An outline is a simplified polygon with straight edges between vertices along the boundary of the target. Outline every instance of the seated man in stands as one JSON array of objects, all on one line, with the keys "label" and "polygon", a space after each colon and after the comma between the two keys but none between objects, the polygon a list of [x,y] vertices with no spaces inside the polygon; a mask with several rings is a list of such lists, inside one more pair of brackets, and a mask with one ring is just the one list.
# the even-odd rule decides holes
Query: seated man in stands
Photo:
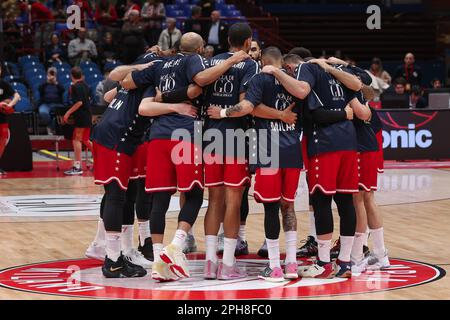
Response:
[{"label": "seated man in stands", "polygon": [[64,87],[57,82],[57,68],[52,67],[47,70],[47,81],[39,86],[39,90],[40,98],[38,102],[38,109],[41,123],[46,125],[48,134],[53,134],[55,127],[55,119],[54,112],[55,108],[60,107],[64,107],[63,102]]},{"label": "seated man in stands", "polygon": [[87,32],[85,28],[78,29],[78,37],[70,41],[68,47],[68,55],[70,60],[73,65],[79,65],[81,61],[86,61],[94,59],[97,57],[97,49],[95,43],[91,40],[87,38]]},{"label": "seated man in stands", "polygon": [[425,98],[423,97],[421,88],[418,86],[413,86],[411,90],[410,99],[410,108],[425,108],[429,105],[428,104]]}]

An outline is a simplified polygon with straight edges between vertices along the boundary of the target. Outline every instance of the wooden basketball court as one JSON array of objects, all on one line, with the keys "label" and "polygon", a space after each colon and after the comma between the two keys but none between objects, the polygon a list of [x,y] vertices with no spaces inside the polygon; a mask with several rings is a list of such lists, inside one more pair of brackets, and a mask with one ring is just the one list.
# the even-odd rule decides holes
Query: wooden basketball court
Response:
[{"label": "wooden basketball court", "polygon": [[[60,195],[101,195],[102,189],[94,185],[90,171],[81,177],[64,177],[62,173],[56,173],[49,169],[51,177],[43,178],[12,175],[0,179],[0,246],[2,250],[0,261],[0,269],[40,262],[81,258],[96,232],[97,219],[95,215],[78,215],[76,211],[66,215],[48,216],[39,213],[27,216],[12,212],[5,204],[6,197],[17,196],[24,198],[31,196]],[[384,216],[385,235],[390,257],[418,261],[439,267],[446,272],[450,272],[450,254],[448,248],[450,237],[450,170],[437,168],[410,168],[388,169],[379,179],[380,190],[376,195]],[[326,297],[322,295],[321,298],[340,299],[444,299],[450,297],[450,281],[447,275],[435,281],[397,290]],[[263,208],[250,197],[251,210],[248,220],[247,235],[250,251],[255,253],[263,242]],[[307,236],[308,224],[306,187],[303,173],[296,203],[298,215],[299,240]],[[59,295],[55,296],[18,291],[2,286],[0,290],[0,299],[74,299]],[[203,208],[194,228],[194,232],[199,250],[204,251],[203,234],[203,218],[205,211]],[[168,216],[166,241],[172,236],[176,222],[176,212],[171,212]],[[337,231],[339,220],[336,213],[335,226]],[[339,235],[335,230],[334,239]],[[281,245],[285,241],[281,235]]]}]

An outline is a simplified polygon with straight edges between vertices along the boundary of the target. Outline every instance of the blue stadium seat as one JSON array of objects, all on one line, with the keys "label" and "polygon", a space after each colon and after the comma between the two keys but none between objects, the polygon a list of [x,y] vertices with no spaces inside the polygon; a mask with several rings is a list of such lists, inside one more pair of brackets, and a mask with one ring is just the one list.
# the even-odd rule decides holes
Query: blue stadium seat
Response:
[{"label": "blue stadium seat", "polygon": [[43,83],[46,82],[46,75],[35,75],[37,76],[33,76],[27,80],[30,86],[32,89],[37,88]]},{"label": "blue stadium seat", "polygon": [[17,77],[21,76],[20,75],[19,66],[18,68],[17,64],[10,62],[5,62],[5,64],[6,68],[10,71],[11,75],[13,75]]},{"label": "blue stadium seat", "polygon": [[18,79],[17,78],[17,77],[13,75],[7,75],[9,76],[5,76],[3,79],[7,82],[13,82]]},{"label": "blue stadium seat", "polygon": [[187,0],[175,0],[175,3],[180,5],[185,4],[189,4],[189,1]]},{"label": "blue stadium seat", "polygon": [[32,105],[28,97],[21,97],[21,99],[15,106],[16,113],[17,112],[25,112],[32,111]]},{"label": "blue stadium seat", "polygon": [[66,88],[63,94],[63,103],[66,105],[70,104],[69,103],[69,88]]},{"label": "blue stadium seat", "polygon": [[171,10],[169,16],[169,13],[165,14],[169,17],[180,17],[184,15],[184,11],[182,10]]},{"label": "blue stadium seat", "polygon": [[59,83],[65,87],[66,87],[67,83],[69,86],[71,82],[71,78],[69,74],[61,74],[63,75],[58,74],[57,77]]},{"label": "blue stadium seat", "polygon": [[96,74],[86,75],[85,78],[86,82],[90,85],[91,84],[101,82],[99,81],[103,80],[103,76]]},{"label": "blue stadium seat", "polygon": [[240,10],[230,10],[228,11],[226,16],[231,17],[237,17],[241,16],[241,14]]},{"label": "blue stadium seat", "polygon": [[52,65],[54,67],[58,69],[58,70],[62,68],[70,70],[71,69],[71,65],[65,62],[53,62]]},{"label": "blue stadium seat", "polygon": [[12,88],[18,91],[22,91],[27,92],[28,90],[26,86],[22,83],[18,82],[14,82],[10,83]]},{"label": "blue stadium seat", "polygon": [[91,61],[84,61],[80,63],[80,68],[83,70],[90,67],[99,69],[97,64]]},{"label": "blue stadium seat", "polygon": [[34,61],[38,63],[39,63],[39,58],[36,56],[30,55],[26,55],[18,58],[18,60],[19,64],[23,66],[26,62],[29,62]]},{"label": "blue stadium seat", "polygon": [[179,10],[179,8],[178,4],[171,4],[173,5],[168,4],[170,5],[165,5],[166,14],[167,16],[167,11],[170,11]]},{"label": "blue stadium seat", "polygon": [[35,89],[34,91],[33,89],[32,96],[36,106],[37,102],[39,102],[40,98],[40,94],[39,90]]},{"label": "blue stadium seat", "polygon": [[66,23],[55,23],[55,30],[56,32],[60,32],[64,31],[69,30]]}]

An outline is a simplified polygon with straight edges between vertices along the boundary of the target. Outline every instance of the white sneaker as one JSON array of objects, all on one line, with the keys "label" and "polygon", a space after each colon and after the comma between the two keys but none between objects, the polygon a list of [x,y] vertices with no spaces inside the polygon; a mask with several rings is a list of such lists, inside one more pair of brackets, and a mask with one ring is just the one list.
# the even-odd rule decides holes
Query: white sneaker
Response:
[{"label": "white sneaker", "polygon": [[387,251],[386,251],[384,256],[382,257],[378,257],[374,255],[370,257],[369,261],[368,262],[367,270],[378,270],[391,267],[390,266],[390,262],[389,260]]},{"label": "white sneaker", "polygon": [[153,280],[159,281],[162,282],[175,281],[179,279],[169,268],[168,265],[161,261],[159,261],[153,263],[151,276]]},{"label": "white sneaker", "polygon": [[171,271],[179,277],[187,278],[190,277],[188,266],[188,263],[186,257],[181,248],[173,244],[170,244],[163,249],[160,254],[161,260],[168,265]]},{"label": "white sneaker", "polygon": [[363,259],[359,261],[353,260],[352,259],[352,263],[351,270],[353,274],[359,274],[365,272],[367,269],[368,264],[368,260],[367,258],[363,258]]},{"label": "white sneaker", "polygon": [[101,244],[94,242],[92,242],[85,252],[86,257],[102,261],[106,260],[105,259],[106,253],[106,249],[105,244]]},{"label": "white sneaker", "polygon": [[133,264],[140,266],[146,269],[148,269],[152,267],[152,262],[148,260],[137,250],[133,248],[129,251],[128,252],[123,254],[125,259],[132,263]]}]

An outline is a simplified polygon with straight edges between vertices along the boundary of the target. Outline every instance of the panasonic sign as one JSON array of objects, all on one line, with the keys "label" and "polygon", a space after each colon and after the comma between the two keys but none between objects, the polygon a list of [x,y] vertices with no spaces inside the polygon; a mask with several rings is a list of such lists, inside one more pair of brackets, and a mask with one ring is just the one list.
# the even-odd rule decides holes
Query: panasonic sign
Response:
[{"label": "panasonic sign", "polygon": [[432,133],[428,130],[422,130],[416,131],[415,124],[408,124],[408,130],[397,130],[383,131],[383,149],[390,147],[390,148],[395,149],[399,148],[403,149],[410,148],[420,148],[424,149],[429,148],[432,144]]}]

